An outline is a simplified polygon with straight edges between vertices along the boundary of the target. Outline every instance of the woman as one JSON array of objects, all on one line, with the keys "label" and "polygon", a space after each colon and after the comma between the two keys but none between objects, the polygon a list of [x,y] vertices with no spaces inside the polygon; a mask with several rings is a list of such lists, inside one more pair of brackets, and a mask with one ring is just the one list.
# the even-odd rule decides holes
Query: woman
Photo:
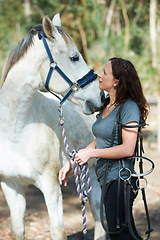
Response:
[{"label": "woman", "polygon": [[[133,156],[136,144],[138,131],[138,127],[134,128],[122,128],[122,140],[119,144],[118,135],[118,128],[116,122],[116,129],[114,139],[112,139],[116,116],[121,106],[121,122],[126,125],[139,125],[140,120],[145,121],[148,113],[146,100],[143,93],[139,77],[133,65],[130,61],[119,58],[111,58],[106,64],[103,71],[98,75],[99,79],[99,88],[107,92],[108,94],[104,105],[97,118],[97,121],[93,124],[92,131],[95,136],[95,140],[84,149],[79,150],[75,158],[76,162],[80,165],[86,163],[89,159],[93,157],[97,159],[96,166],[96,174],[101,187],[104,183],[108,189],[104,199],[105,210],[109,233],[111,239],[122,240],[128,240],[133,239],[128,228],[125,224],[124,190],[123,180],[120,180],[120,186],[118,190],[118,184],[119,168],[117,159],[123,159]],[[72,159],[59,171],[59,181],[61,185],[63,180],[65,187],[67,184],[67,176],[73,166]],[[131,196],[131,207],[130,211],[132,212],[132,204],[136,196],[132,191]],[[133,218],[132,219],[132,227],[138,239],[141,239],[135,229]],[[124,160],[125,167],[130,167],[130,159]],[[131,182],[135,190],[136,188],[136,179],[132,178]],[[116,191],[120,192],[119,197]],[[117,220],[117,210],[118,212],[118,223]]]}]

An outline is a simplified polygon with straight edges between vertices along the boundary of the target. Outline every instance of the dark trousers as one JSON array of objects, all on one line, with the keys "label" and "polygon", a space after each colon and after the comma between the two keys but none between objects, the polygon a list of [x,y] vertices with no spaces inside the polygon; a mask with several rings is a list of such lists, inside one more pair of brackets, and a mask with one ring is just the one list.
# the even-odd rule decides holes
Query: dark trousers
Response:
[{"label": "dark trousers", "polygon": [[[118,215],[119,216],[120,228],[118,229],[116,228],[117,222],[117,198],[118,184],[118,180],[116,180],[112,182],[111,183],[106,194],[104,202],[106,218],[107,219],[109,234],[111,240],[133,240],[133,239],[128,228],[129,227],[124,226],[125,224],[125,214],[124,195],[124,183],[121,179],[120,182],[120,190],[118,206],[119,210]],[[134,232],[138,238],[139,239],[141,239],[136,230],[132,214],[132,210],[133,202],[136,197],[136,195],[131,192],[130,201],[130,207],[131,221]],[[136,189],[136,185],[135,183],[136,179],[132,179],[132,183],[135,189]]]}]

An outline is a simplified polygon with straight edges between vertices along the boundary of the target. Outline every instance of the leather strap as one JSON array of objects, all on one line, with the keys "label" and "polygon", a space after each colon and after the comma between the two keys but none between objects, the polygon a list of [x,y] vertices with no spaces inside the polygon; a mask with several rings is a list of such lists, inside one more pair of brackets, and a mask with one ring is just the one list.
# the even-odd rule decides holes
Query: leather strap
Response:
[{"label": "leather strap", "polygon": [[119,108],[117,112],[115,120],[113,129],[112,134],[111,142],[110,143],[110,147],[113,147],[113,145],[115,137],[116,132],[117,122],[119,119],[120,114],[124,105],[124,103],[122,103]]},{"label": "leather strap", "polygon": [[[117,112],[116,116],[112,133],[112,139],[111,137],[110,147],[112,147],[114,142],[116,132],[117,122],[118,124],[118,144],[122,144],[122,127],[129,128],[139,128],[139,132],[135,149],[135,157],[139,158],[141,157],[140,162],[140,175],[143,175],[143,166],[142,159],[144,159],[144,157],[142,157],[142,153],[144,152],[143,146],[142,139],[141,127],[145,126],[147,124],[144,122],[139,123],[141,124],[135,125],[126,125],[122,124],[121,119],[121,112],[124,105],[124,103],[122,103],[119,108]],[[124,186],[125,212],[126,210],[125,216],[126,214],[125,224],[127,224],[130,232],[134,240],[144,240],[140,236],[136,236],[133,229],[131,221],[130,202],[131,187],[124,181]],[[110,181],[106,186],[106,178],[108,170],[106,166],[104,179],[102,189],[100,212],[101,220],[103,228],[108,232],[108,230],[106,224],[104,224],[103,211],[103,205],[106,193],[112,181]],[[145,240],[147,240],[150,238],[150,234],[153,230],[151,229],[150,222],[149,214],[147,204],[145,193],[145,189],[143,188],[141,189],[142,193],[142,198],[143,198],[146,215],[147,220],[148,230],[146,231],[147,237]],[[120,186],[120,177],[118,182],[117,201],[117,230],[120,226],[119,222],[119,218],[118,214],[119,210],[119,206],[118,202],[119,200]],[[144,176],[140,176],[141,179]],[[154,164],[153,167],[151,168],[154,168]],[[140,153],[140,157],[139,156]]]},{"label": "leather strap", "polygon": [[[121,144],[122,134],[122,127],[129,128],[139,128],[139,134],[138,134],[136,146],[135,151],[135,156],[140,153],[140,161],[139,166],[140,170],[140,174],[143,175],[143,163],[142,161],[144,157],[142,157],[143,151],[144,153],[143,144],[143,140],[141,131],[141,127],[145,126],[147,124],[144,122],[139,123],[141,124],[135,125],[128,125],[122,124],[120,115],[121,111],[119,112],[118,127],[118,143]],[[131,221],[130,203],[130,199],[131,189],[129,185],[126,185],[126,183],[124,180],[124,190],[125,188],[124,195],[125,202],[126,216],[125,223],[127,223],[130,233],[132,236],[134,240],[142,240],[144,239],[139,236],[136,236],[134,231],[133,228]],[[147,203],[146,199],[145,190],[144,188],[141,189],[143,201],[146,214],[148,228],[147,232],[146,230],[147,238],[144,240],[148,240],[150,238],[150,234],[153,230],[151,228],[149,215]],[[143,176],[140,176],[140,178],[143,178]],[[138,145],[139,143],[139,147]]]}]

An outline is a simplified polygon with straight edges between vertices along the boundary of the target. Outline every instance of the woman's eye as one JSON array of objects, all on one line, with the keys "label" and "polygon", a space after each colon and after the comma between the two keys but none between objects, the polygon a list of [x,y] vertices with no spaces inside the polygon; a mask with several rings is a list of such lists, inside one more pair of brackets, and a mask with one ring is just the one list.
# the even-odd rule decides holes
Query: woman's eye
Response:
[{"label": "woman's eye", "polygon": [[74,56],[69,59],[72,61],[79,61],[79,56],[77,55]]}]

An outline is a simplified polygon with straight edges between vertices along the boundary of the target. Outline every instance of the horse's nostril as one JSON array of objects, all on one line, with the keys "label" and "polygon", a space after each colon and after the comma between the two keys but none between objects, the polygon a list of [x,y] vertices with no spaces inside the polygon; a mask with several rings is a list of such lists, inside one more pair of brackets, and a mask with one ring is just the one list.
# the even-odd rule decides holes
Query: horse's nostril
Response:
[{"label": "horse's nostril", "polygon": [[91,113],[94,113],[95,111],[94,107],[91,101],[89,99],[88,101],[87,99],[86,104],[89,109]]},{"label": "horse's nostril", "polygon": [[100,94],[101,98],[102,105],[105,101],[105,96],[104,91],[101,90]]},{"label": "horse's nostril", "polygon": [[102,104],[104,104],[105,100],[105,95],[103,95],[102,94],[101,99]]},{"label": "horse's nostril", "polygon": [[87,99],[86,103],[88,106],[90,110],[90,107],[92,107],[92,105],[90,101],[88,100]]}]

